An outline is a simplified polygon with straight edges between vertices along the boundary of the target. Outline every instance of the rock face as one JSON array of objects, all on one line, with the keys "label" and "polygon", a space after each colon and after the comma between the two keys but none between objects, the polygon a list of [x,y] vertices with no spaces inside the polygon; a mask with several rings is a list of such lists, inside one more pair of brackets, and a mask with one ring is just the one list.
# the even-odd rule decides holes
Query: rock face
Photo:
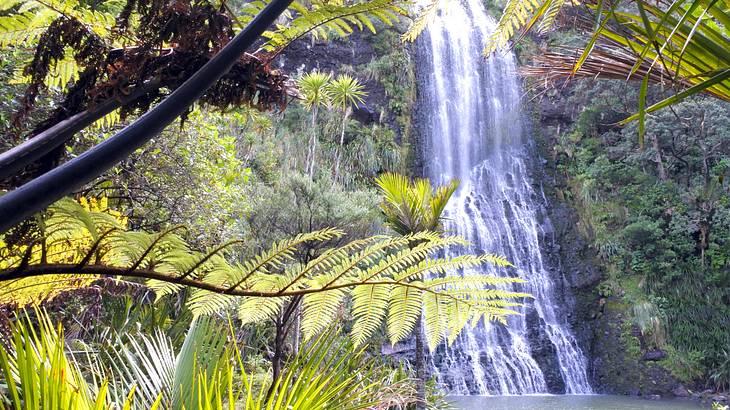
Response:
[{"label": "rock face", "polygon": [[569,129],[580,112],[580,107],[566,104],[567,97],[572,91],[569,83],[557,96],[544,99],[533,106],[533,125],[537,155],[546,159],[536,182],[542,185],[549,205],[548,216],[553,225],[554,244],[546,253],[559,263],[560,269],[556,272],[565,288],[566,303],[573,303],[573,313],[570,318],[574,333],[589,361],[589,375],[594,391],[598,393],[637,395],[646,397],[657,396],[674,396],[673,391],[678,391],[679,382],[657,362],[666,357],[666,351],[654,350],[642,353],[642,343],[628,316],[630,306],[622,305],[619,301],[599,296],[596,287],[603,277],[595,253],[580,233],[578,213],[563,200],[559,186],[565,186],[564,176],[558,174],[550,155],[560,132]]},{"label": "rock face", "polygon": [[[291,44],[280,57],[275,60],[277,67],[283,69],[289,76],[294,77],[315,70],[336,75],[341,72],[344,66],[352,67],[357,71],[358,67],[363,67],[378,55],[373,45],[374,40],[371,34],[356,31],[346,38],[323,42],[315,42],[304,40],[297,41]],[[399,129],[394,116],[389,107],[390,98],[382,84],[376,79],[366,75],[360,75],[354,74],[367,90],[367,95],[363,97],[364,103],[359,105],[353,112],[352,118],[366,125],[382,121],[400,134],[404,131]]]},{"label": "rock face", "polygon": [[550,392],[555,393],[565,393],[566,389],[560,370],[557,354],[555,347],[551,342],[544,330],[545,326],[537,322],[541,320],[533,310],[529,310],[527,314],[528,337],[531,342],[531,355],[535,360],[543,372],[547,386]]}]

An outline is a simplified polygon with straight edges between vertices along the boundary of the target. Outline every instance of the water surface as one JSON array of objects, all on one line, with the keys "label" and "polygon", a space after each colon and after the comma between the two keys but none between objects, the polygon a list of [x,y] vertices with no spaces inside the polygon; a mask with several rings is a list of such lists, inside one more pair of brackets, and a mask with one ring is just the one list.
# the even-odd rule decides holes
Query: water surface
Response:
[{"label": "water surface", "polygon": [[454,397],[453,402],[457,409],[466,410],[606,410],[694,410],[703,408],[700,404],[687,400],[653,400],[624,396],[602,395],[528,395],[524,396],[496,396],[486,397],[482,396]]}]

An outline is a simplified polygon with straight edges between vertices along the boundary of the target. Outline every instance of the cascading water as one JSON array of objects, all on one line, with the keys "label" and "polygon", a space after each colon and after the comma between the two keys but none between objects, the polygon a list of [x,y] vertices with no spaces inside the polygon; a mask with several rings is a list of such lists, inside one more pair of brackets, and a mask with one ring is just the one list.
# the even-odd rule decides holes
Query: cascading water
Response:
[{"label": "cascading water", "polygon": [[[519,104],[520,97],[513,56],[509,53],[500,53],[487,60],[480,57],[484,42],[495,23],[486,13],[481,0],[451,1],[430,26],[418,48],[419,76],[426,148],[425,162],[428,176],[437,182],[459,177],[462,186],[452,199],[447,212],[447,229],[468,239],[474,247],[468,251],[503,254],[515,265],[517,274],[529,282],[516,290],[530,292],[536,299],[523,308],[524,316],[510,317],[508,326],[486,323],[463,333],[452,347],[433,355],[432,370],[442,386],[453,394],[522,394],[556,392],[579,394],[592,392],[586,376],[586,361],[570,330],[555,292],[553,280],[541,249],[541,243],[551,230],[544,209],[545,199],[541,191],[531,185],[527,142],[524,137]],[[505,276],[505,270],[482,266],[480,273]],[[545,376],[549,373],[557,376],[557,382]]]}]

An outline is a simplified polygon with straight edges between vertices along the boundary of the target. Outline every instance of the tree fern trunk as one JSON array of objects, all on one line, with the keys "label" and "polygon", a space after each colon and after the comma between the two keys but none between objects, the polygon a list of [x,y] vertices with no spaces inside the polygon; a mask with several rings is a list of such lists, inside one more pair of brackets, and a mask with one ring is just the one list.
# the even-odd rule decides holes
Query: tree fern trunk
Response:
[{"label": "tree fern trunk", "polygon": [[334,174],[334,181],[337,182],[339,175],[339,171],[342,153],[344,142],[344,138],[346,130],[347,122],[351,113],[350,107],[347,107],[345,110],[341,132],[340,140],[336,155],[335,169]]},{"label": "tree fern trunk", "polygon": [[312,179],[314,175],[314,169],[315,157],[317,138],[317,131],[316,131],[318,111],[318,106],[314,105],[312,109],[311,130],[308,146],[307,162],[306,167],[306,172],[310,179]]},{"label": "tree fern trunk", "polygon": [[416,410],[426,410],[426,394],[425,390],[426,376],[426,366],[423,341],[422,316],[420,316],[416,324],[415,341],[416,348],[415,357],[416,377],[417,397],[418,401],[416,404]]},{"label": "tree fern trunk", "polygon": [[270,400],[274,393],[276,382],[279,379],[283,362],[283,347],[285,336],[285,332],[286,322],[280,318],[275,323],[275,329],[274,352],[271,360],[272,368],[272,381],[266,394],[267,401]]}]

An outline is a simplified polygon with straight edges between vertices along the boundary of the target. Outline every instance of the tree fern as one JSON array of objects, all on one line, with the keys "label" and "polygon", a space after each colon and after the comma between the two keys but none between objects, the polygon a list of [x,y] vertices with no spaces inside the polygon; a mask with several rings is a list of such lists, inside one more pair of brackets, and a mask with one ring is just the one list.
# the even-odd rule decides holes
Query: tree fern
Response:
[{"label": "tree fern", "polygon": [[405,339],[410,335],[413,330],[414,326],[420,317],[422,310],[422,303],[423,291],[417,287],[419,282],[413,282],[414,287],[408,286],[399,286],[393,288],[389,302],[387,324],[388,336],[392,343],[396,343]]},{"label": "tree fern", "polygon": [[433,351],[435,348],[447,334],[448,324],[451,318],[448,314],[448,307],[450,301],[438,293],[425,292],[423,299],[424,329],[429,349]]},{"label": "tree fern", "polygon": [[237,315],[242,324],[257,323],[274,318],[280,311],[282,307],[290,298],[286,297],[272,298],[263,298],[249,297],[239,301],[237,309]]},{"label": "tree fern", "polygon": [[[303,311],[301,325],[304,339],[307,340],[315,336],[331,324],[337,316],[338,311],[344,300],[346,293],[345,289],[340,288],[324,292],[306,294],[303,298],[302,303]],[[323,286],[327,283],[330,278],[324,277],[315,278],[312,284]]]},{"label": "tree fern", "polygon": [[353,339],[356,344],[364,343],[385,321],[391,342],[401,341],[409,334],[423,309],[429,345],[432,349],[445,338],[452,340],[470,318],[473,323],[483,318],[503,321],[521,304],[513,301],[530,295],[499,289],[504,284],[522,282],[516,278],[487,276],[475,274],[462,276],[458,272],[475,269],[486,262],[508,267],[508,262],[501,257],[465,255],[449,258],[434,258],[452,245],[463,246],[466,242],[457,236],[444,236],[428,231],[397,237],[381,236],[353,241],[343,246],[324,251],[321,256],[305,264],[297,263],[293,256],[303,245],[315,243],[324,244],[344,234],[338,229],[326,229],[286,239],[246,261],[233,265],[226,257],[227,251],[242,242],[232,241],[203,252],[193,251],[177,234],[179,227],[156,233],[126,231],[119,215],[99,208],[99,201],[86,202],[86,207],[69,199],[50,207],[47,217],[39,217],[40,233],[31,242],[45,245],[18,245],[3,248],[3,263],[0,268],[0,303],[24,304],[50,297],[65,289],[33,288],[35,277],[69,279],[69,288],[86,286],[101,274],[145,278],[158,297],[177,292],[185,286],[193,287],[188,304],[196,317],[234,308],[245,323],[259,322],[275,316],[290,297],[302,297],[304,335],[308,340],[324,330],[337,315],[347,297],[353,296]]},{"label": "tree fern", "polygon": [[[11,247],[0,238],[0,270],[11,271],[21,265],[64,263],[73,267],[81,263],[95,262],[105,251],[103,247],[95,246],[104,233],[123,228],[126,224],[126,219],[117,212],[107,209],[105,198],[99,201],[82,198],[81,203],[69,200],[58,203],[48,218],[39,220],[38,226],[39,232],[37,239],[27,244]],[[31,305],[53,298],[66,291],[88,286],[97,279],[98,275],[76,275],[70,267],[69,270],[55,275],[47,275],[40,279],[19,277],[0,283],[0,304]],[[102,239],[110,240],[108,236]],[[78,252],[83,249],[88,252]]]},{"label": "tree fern", "polygon": [[4,16],[0,16],[0,48],[5,48],[12,46],[26,47],[35,43],[46,29],[55,16],[51,10],[47,10],[29,11],[21,12]]}]

